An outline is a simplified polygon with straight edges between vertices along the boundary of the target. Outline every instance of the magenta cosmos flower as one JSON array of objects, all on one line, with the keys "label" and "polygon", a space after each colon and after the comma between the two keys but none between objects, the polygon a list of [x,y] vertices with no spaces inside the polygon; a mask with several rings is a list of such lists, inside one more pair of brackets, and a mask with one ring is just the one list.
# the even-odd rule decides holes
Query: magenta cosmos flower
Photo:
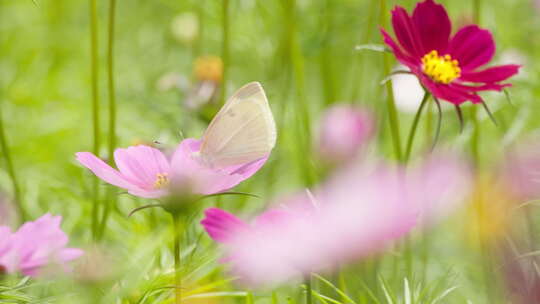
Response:
[{"label": "magenta cosmos flower", "polygon": [[34,276],[38,275],[41,269],[49,265],[61,266],[62,271],[70,269],[66,263],[78,258],[83,254],[83,250],[72,248],[66,248],[68,241],[67,235],[61,230],[60,225],[62,218],[59,216],[54,216],[46,214],[35,221],[26,223],[22,226],[13,234],[8,227],[4,226],[0,227],[0,268],[8,273],[20,272],[25,275]]},{"label": "magenta cosmos flower", "polygon": [[[431,216],[434,212],[433,208],[439,208],[454,199],[459,199],[464,191],[462,173],[459,169],[453,170],[447,168],[458,164],[440,159],[437,168],[430,163],[408,171],[406,176],[404,170],[382,165],[371,166],[367,164],[346,169],[311,193],[303,192],[277,202],[276,206],[260,215],[252,223],[248,223],[225,211],[214,208],[206,210],[202,224],[211,238],[223,245],[226,254],[224,261],[230,265],[232,273],[240,278],[242,283],[252,286],[267,287],[314,272],[327,270],[339,264],[347,263],[380,251],[390,242],[403,236],[411,230],[421,215]],[[429,186],[442,181],[441,185],[425,191]]]},{"label": "magenta cosmos flower", "polygon": [[425,0],[417,5],[411,17],[403,7],[396,6],[392,13],[392,23],[397,42],[382,28],[381,31],[385,42],[391,49],[398,60],[409,68],[419,79],[423,86],[437,98],[446,100],[458,106],[467,100],[476,103],[483,103],[482,98],[476,93],[491,90],[500,91],[512,84],[506,83],[501,83],[517,73],[520,65],[504,65],[479,69],[491,61],[495,53],[495,43],[490,32],[475,25],[469,25],[462,28],[451,37],[452,27],[451,22],[444,7],[431,0]]},{"label": "magenta cosmos flower", "polygon": [[76,157],[79,162],[90,170],[98,177],[108,183],[127,190],[132,195],[147,198],[156,198],[167,196],[173,188],[181,188],[181,191],[186,190],[196,194],[208,195],[225,191],[235,186],[255,173],[263,166],[268,156],[248,163],[220,168],[213,168],[205,164],[197,155],[201,147],[201,141],[194,139],[185,139],[179,145],[176,150],[170,158],[156,148],[142,145],[132,146],[125,149],[117,149],[114,154],[114,159],[118,170],[113,168],[90,152],[76,152]]}]

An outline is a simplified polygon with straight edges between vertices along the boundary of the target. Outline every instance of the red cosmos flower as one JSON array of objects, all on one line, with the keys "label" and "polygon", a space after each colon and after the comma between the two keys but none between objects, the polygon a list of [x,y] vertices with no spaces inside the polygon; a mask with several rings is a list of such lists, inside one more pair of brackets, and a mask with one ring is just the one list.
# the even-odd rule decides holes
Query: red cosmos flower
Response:
[{"label": "red cosmos flower", "polygon": [[446,100],[458,106],[468,100],[474,103],[483,103],[482,98],[476,93],[491,90],[499,91],[512,85],[508,83],[500,83],[518,73],[520,65],[502,65],[479,70],[480,67],[488,63],[493,58],[495,51],[495,43],[490,32],[475,25],[469,25],[462,28],[451,38],[451,22],[444,7],[431,0],[425,0],[417,5],[411,17],[403,7],[396,6],[392,12],[392,25],[399,44],[395,42],[385,30],[381,29],[384,41],[391,49],[398,60],[409,68],[419,79],[423,86],[437,98]]}]

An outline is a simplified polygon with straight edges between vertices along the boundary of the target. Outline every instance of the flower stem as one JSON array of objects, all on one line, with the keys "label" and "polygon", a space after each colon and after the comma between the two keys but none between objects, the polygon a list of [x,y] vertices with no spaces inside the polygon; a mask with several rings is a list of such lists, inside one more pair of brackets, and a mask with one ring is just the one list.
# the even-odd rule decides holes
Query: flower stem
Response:
[{"label": "flower stem", "polygon": [[306,294],[306,304],[312,304],[312,289],[311,274],[307,274],[305,278]]},{"label": "flower stem", "polygon": [[223,67],[222,84],[220,100],[223,105],[225,102],[226,96],[226,91],[228,79],[229,57],[230,48],[229,43],[230,30],[229,13],[229,0],[223,0],[222,15],[222,53],[221,58],[222,56]]},{"label": "flower stem", "polygon": [[414,118],[408,137],[404,161],[406,164],[409,160],[410,156],[418,125],[421,114],[428,100],[429,100],[430,94],[426,91],[419,107]]},{"label": "flower stem", "polygon": [[[394,96],[392,86],[392,82],[388,81],[385,86],[386,86],[387,96],[387,104],[389,119],[390,129],[394,150],[395,155],[398,160],[403,160],[402,155],[400,135],[399,128],[399,120],[397,115],[397,111],[394,100]],[[380,0],[380,18],[379,22],[382,28],[385,26],[387,18],[386,13],[386,0]],[[390,59],[389,54],[383,54],[383,70],[385,75],[390,75],[391,71],[391,63]]]},{"label": "flower stem", "polygon": [[0,102],[0,143],[1,149],[5,159],[6,164],[7,172],[11,180],[14,198],[15,201],[14,204],[17,211],[20,222],[24,222],[27,216],[26,212],[23,206],[22,200],[21,193],[16,172],[11,155],[5,132],[4,127],[1,106]]},{"label": "flower stem", "polygon": [[180,214],[176,213],[172,213],[174,232],[174,246],[173,250],[174,254],[175,281],[175,304],[181,304],[181,295],[182,297],[181,291],[182,287],[181,272],[180,265],[181,267],[180,248],[180,244],[182,231],[181,218]]},{"label": "flower stem", "polygon": [[[108,154],[109,165],[114,166],[114,150],[116,146],[116,107],[115,90],[114,67],[114,45],[115,23],[116,0],[109,0],[109,13],[108,36],[108,51],[107,49],[108,66],[107,75],[108,73],[109,121],[109,131]],[[111,207],[116,202],[116,197],[112,188],[108,188],[106,198],[107,198],[104,204],[104,209],[99,229],[99,238],[103,237],[104,232],[109,215]]]},{"label": "flower stem", "polygon": [[480,14],[481,10],[481,1],[479,0],[473,0],[473,17],[474,23],[479,24],[480,24],[481,16]]},{"label": "flower stem", "polygon": [[290,61],[292,66],[292,70],[297,97],[296,108],[299,114],[295,117],[296,121],[298,148],[296,150],[300,172],[304,181],[304,185],[309,187],[314,184],[315,180],[310,161],[305,158],[310,155],[311,133],[311,125],[309,107],[307,100],[305,85],[305,63],[301,45],[298,40],[298,15],[295,0],[286,0],[282,2],[284,6],[285,16],[285,20],[289,34],[287,48]]},{"label": "flower stem", "polygon": [[[98,62],[98,33],[97,0],[90,0],[90,29],[91,47],[90,45],[91,53],[91,83],[92,105],[93,133],[93,153],[99,157],[100,144],[99,109],[99,90],[98,83],[99,79]],[[92,230],[94,238],[97,238],[98,231],[99,203],[99,186],[97,177],[95,177],[93,181],[93,195],[92,218]]]}]

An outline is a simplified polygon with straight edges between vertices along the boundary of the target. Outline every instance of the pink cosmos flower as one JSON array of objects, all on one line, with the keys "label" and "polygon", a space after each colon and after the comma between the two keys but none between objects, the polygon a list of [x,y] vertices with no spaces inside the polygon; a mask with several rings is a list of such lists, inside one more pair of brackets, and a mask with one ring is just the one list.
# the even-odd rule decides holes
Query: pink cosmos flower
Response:
[{"label": "pink cosmos flower", "polygon": [[[312,196],[309,192],[295,195],[279,202],[278,206],[266,211],[249,224],[222,210],[214,208],[206,210],[206,216],[202,224],[209,235],[217,242],[222,243],[226,251],[226,261],[230,264],[232,272],[240,277],[244,284],[266,287],[313,272],[321,271],[343,263],[357,259],[381,250],[390,242],[407,234],[414,226],[422,213],[430,213],[430,208],[444,203],[441,199],[447,201],[462,192],[461,181],[456,182],[454,173],[444,176],[444,172],[455,172],[437,169],[436,173],[430,171],[429,166],[423,166],[412,172],[383,165],[362,165],[343,171],[315,190]],[[432,191],[425,191],[429,177],[445,178],[444,186]],[[455,165],[451,161],[448,166]]]},{"label": "pink cosmos flower", "polygon": [[179,187],[183,189],[187,189],[196,194],[208,195],[225,191],[235,186],[255,173],[266,163],[267,157],[249,163],[221,168],[211,168],[204,164],[197,156],[202,142],[195,139],[185,139],[179,145],[170,159],[158,149],[143,145],[133,146],[123,149],[117,149],[114,154],[114,159],[118,170],[113,168],[90,152],[76,152],[76,157],[79,162],[89,169],[98,177],[108,183],[127,190],[131,195],[147,198],[156,198],[167,196],[172,188]]},{"label": "pink cosmos flower", "polygon": [[66,263],[78,258],[83,254],[83,250],[72,248],[66,248],[68,241],[67,235],[60,229],[61,217],[46,214],[35,221],[26,223],[22,226],[14,233],[7,227],[4,226],[0,227],[0,267],[10,274],[19,271],[25,275],[32,276],[37,276],[42,268],[50,264],[56,264],[63,267],[63,270],[68,270]]},{"label": "pink cosmos flower", "polygon": [[392,24],[398,43],[382,28],[381,31],[385,42],[391,49],[398,60],[409,68],[418,78],[424,87],[437,98],[446,100],[458,106],[468,100],[474,103],[483,103],[482,98],[476,93],[491,90],[500,91],[511,84],[502,82],[519,72],[520,65],[504,65],[481,69],[480,68],[490,62],[495,53],[495,43],[490,32],[475,25],[469,25],[460,29],[455,35],[451,36],[452,26],[445,8],[431,0],[426,0],[417,4],[411,17],[403,7],[396,6],[392,12]]},{"label": "pink cosmos flower", "polygon": [[373,123],[368,113],[364,111],[349,105],[336,105],[326,110],[323,114],[320,127],[318,148],[321,158],[330,162],[342,162],[352,159],[373,133]]}]

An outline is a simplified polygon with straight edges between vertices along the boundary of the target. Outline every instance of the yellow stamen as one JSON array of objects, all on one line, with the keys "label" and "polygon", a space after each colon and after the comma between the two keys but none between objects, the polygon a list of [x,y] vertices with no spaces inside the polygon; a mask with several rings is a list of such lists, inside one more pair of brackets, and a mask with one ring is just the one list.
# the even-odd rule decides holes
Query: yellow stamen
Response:
[{"label": "yellow stamen", "polygon": [[169,182],[168,173],[158,173],[156,176],[157,178],[154,184],[154,188],[156,189],[160,189],[168,186],[169,184]]},{"label": "yellow stamen", "polygon": [[436,50],[434,50],[422,57],[422,68],[424,73],[428,76],[434,81],[438,83],[449,84],[455,79],[461,77],[461,70],[459,66],[459,62],[457,60],[453,60],[450,55],[440,56]]}]

